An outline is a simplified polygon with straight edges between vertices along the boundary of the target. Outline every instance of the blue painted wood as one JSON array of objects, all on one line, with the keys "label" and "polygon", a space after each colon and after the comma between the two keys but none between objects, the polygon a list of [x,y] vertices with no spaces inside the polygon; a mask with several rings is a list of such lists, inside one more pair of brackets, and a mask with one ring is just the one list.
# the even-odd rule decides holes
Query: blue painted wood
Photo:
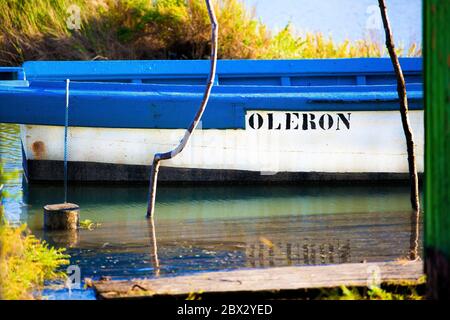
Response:
[{"label": "blue painted wood", "polygon": [[[204,86],[177,86],[137,84],[71,82],[71,126],[134,128],[186,128],[192,119],[202,98]],[[202,120],[202,127],[206,129],[216,128],[221,129],[245,128],[245,110],[320,111],[361,111],[398,110],[396,86],[392,85],[376,86],[363,86],[305,87],[225,86],[213,87],[209,104]],[[0,122],[31,124],[64,125],[65,81],[30,81],[29,87],[0,87]],[[422,88],[420,84],[412,84],[407,86],[410,109],[423,109],[422,100]]]},{"label": "blue painted wood", "polygon": [[0,89],[4,89],[6,87],[18,87],[22,86],[23,87],[27,87],[29,86],[29,82],[25,80],[0,80]]},{"label": "blue painted wood", "polygon": [[0,67],[0,82],[14,80],[25,80],[25,76],[23,68],[17,67]]},{"label": "blue painted wood", "polygon": [[[160,61],[50,61],[26,62],[22,68],[0,68],[5,79],[0,81],[0,122],[31,124],[64,125],[65,79],[71,79],[71,126],[133,128],[187,128],[201,100],[209,64],[207,60],[183,61],[165,60]],[[360,59],[279,60],[220,60],[210,102],[202,120],[202,128],[245,128],[245,110],[328,111],[397,110],[396,81],[390,60],[386,58],[364,58]],[[401,63],[406,78],[410,109],[422,109],[422,60],[418,58],[402,58]]]},{"label": "blue painted wood", "polygon": [[[388,58],[354,58],[352,59],[261,60],[219,60],[217,64],[217,78],[215,84],[224,85],[260,85],[279,86],[352,85],[361,84],[361,76],[366,77],[366,84],[396,84],[391,62]],[[67,79],[85,81],[103,81],[135,83],[183,84],[200,85],[204,84],[209,70],[209,60],[150,60],[148,61],[37,61],[27,62],[23,65],[27,78],[31,80],[62,80]],[[400,60],[407,83],[422,82],[421,78],[422,62],[421,58],[402,58]]]}]

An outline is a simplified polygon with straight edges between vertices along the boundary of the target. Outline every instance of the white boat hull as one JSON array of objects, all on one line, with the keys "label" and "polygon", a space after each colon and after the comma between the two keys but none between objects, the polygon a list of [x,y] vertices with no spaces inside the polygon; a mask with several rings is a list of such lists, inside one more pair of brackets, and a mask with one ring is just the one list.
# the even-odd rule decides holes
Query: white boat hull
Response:
[{"label": "white boat hull", "polygon": [[[185,150],[175,158],[162,163],[163,167],[191,169],[205,169],[250,171],[269,176],[278,173],[340,173],[345,174],[386,173],[403,174],[408,172],[406,145],[399,112],[395,111],[309,112],[305,115],[292,112],[247,111],[245,129],[232,129],[220,130],[216,129],[196,130]],[[76,163],[90,163],[135,166],[150,166],[155,153],[169,151],[175,147],[184,134],[184,129],[139,129],[70,127],[68,138],[68,161]],[[64,127],[35,125],[21,125],[21,134],[25,157],[30,162],[55,161],[64,161]],[[416,155],[418,172],[423,172],[424,164],[424,122],[422,110],[408,112],[416,144]],[[286,113],[290,114],[286,120]]]}]

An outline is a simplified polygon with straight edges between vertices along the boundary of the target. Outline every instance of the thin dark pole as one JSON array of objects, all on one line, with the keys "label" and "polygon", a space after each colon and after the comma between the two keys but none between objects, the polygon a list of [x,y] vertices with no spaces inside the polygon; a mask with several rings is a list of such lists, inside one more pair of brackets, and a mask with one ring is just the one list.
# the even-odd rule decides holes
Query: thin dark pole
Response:
[{"label": "thin dark pole", "polygon": [[415,156],[415,148],[414,139],[408,116],[408,104],[407,95],[404,77],[396,52],[386,7],[384,0],[378,0],[386,37],[386,44],[397,79],[397,90],[400,103],[400,110],[402,125],[406,140],[410,181],[411,186],[410,197],[412,208],[417,211],[420,211],[419,188],[418,177]]},{"label": "thin dark pole", "polygon": [[69,110],[69,87],[70,81],[68,78],[66,81],[66,97],[65,114],[65,118],[64,139],[64,203],[67,203],[68,193],[68,170],[67,165],[68,143],[68,132]]}]

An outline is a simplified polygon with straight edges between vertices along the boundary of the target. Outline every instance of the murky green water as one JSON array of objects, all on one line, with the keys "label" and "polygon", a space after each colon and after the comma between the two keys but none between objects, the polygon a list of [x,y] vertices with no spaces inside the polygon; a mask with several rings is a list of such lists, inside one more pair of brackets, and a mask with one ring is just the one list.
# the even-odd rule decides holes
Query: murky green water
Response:
[{"label": "murky green water", "polygon": [[[5,186],[13,196],[5,200],[4,204],[8,219],[15,223],[26,222],[33,232],[56,246],[68,247],[72,264],[80,267],[82,277],[98,278],[104,276],[123,278],[166,276],[215,270],[258,267],[323,264],[368,261],[384,261],[407,257],[412,249],[421,252],[421,237],[416,232],[416,218],[409,210],[409,189],[407,184],[361,185],[354,184],[285,186],[208,186],[158,187],[155,225],[145,219],[148,185],[71,185],[69,189],[69,201],[81,205],[81,220],[88,219],[101,223],[100,227],[92,231],[82,230],[76,233],[43,231],[42,205],[63,202],[63,185],[28,184],[21,178]],[[0,125],[1,133],[0,154],[7,170],[21,169],[21,145],[17,126]],[[93,298],[92,291],[76,290],[69,295],[67,290],[45,290],[51,298]]]}]

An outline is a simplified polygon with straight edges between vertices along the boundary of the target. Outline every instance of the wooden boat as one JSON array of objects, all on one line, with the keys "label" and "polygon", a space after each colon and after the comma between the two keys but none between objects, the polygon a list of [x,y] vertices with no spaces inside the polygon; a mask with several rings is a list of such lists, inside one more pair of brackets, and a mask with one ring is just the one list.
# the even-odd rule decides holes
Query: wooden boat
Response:
[{"label": "wooden boat", "polygon": [[[395,77],[389,58],[366,58],[360,59],[287,60],[223,60],[218,62],[217,74],[209,103],[202,119],[201,128],[195,132],[187,148],[177,157],[162,164],[159,180],[174,182],[202,181],[207,182],[247,182],[270,181],[406,179],[408,170],[405,140],[401,124]],[[69,100],[69,179],[86,181],[144,181],[149,179],[149,167],[155,153],[171,150],[180,140],[200,103],[210,61],[132,61],[52,62],[26,62],[22,68],[0,68],[0,122],[19,123],[23,148],[24,170],[30,180],[61,180],[63,175],[64,126],[66,89],[65,79],[70,79]],[[404,58],[400,60],[406,78],[411,124],[415,135],[418,169],[423,172],[424,137],[421,58]]]}]

